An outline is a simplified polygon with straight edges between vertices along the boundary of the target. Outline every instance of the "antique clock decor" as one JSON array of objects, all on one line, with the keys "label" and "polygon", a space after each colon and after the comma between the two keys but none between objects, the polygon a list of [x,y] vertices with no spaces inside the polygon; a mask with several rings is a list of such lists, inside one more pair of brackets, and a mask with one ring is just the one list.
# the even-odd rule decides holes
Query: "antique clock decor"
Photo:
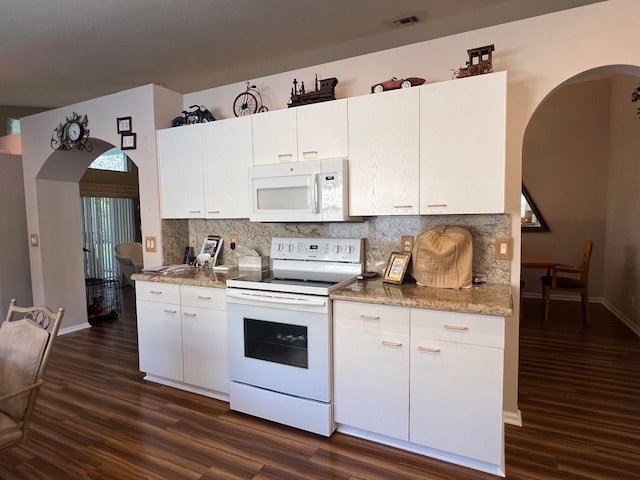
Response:
[{"label": "antique clock decor", "polygon": [[51,146],[54,150],[69,150],[76,148],[79,150],[85,150],[89,152],[93,150],[93,146],[85,144],[89,138],[88,119],[87,115],[80,116],[74,111],[71,116],[66,118],[65,122],[60,124],[52,133]]}]

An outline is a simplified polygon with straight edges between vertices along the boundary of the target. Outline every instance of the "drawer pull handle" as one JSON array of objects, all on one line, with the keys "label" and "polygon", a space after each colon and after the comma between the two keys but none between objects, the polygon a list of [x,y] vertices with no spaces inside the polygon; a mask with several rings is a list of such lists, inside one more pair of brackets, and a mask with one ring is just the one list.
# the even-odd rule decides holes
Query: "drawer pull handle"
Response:
[{"label": "drawer pull handle", "polygon": [[386,346],[399,347],[403,346],[402,342],[395,342],[384,340],[382,340],[381,343]]},{"label": "drawer pull handle", "polygon": [[196,298],[203,300],[211,300],[212,297],[210,296],[206,296],[198,295],[198,297]]},{"label": "drawer pull handle", "polygon": [[453,330],[464,331],[468,330],[468,327],[467,326],[459,325],[454,325],[444,324],[444,328],[446,329]]},{"label": "drawer pull handle", "polygon": [[427,207],[430,208],[444,208],[448,206],[448,204],[428,204]]},{"label": "drawer pull handle", "polygon": [[221,212],[218,210],[208,210],[207,213],[214,214],[218,214]]},{"label": "drawer pull handle", "polygon": [[441,351],[440,348],[434,347],[429,347],[419,346],[416,348],[420,351],[426,352],[437,353]]},{"label": "drawer pull handle", "polygon": [[197,213],[201,213],[201,210],[189,210],[189,213],[193,214]]},{"label": "drawer pull handle", "polygon": [[370,320],[379,320],[380,318],[380,316],[376,316],[370,315],[361,314],[360,317],[361,319]]},{"label": "drawer pull handle", "polygon": [[411,208],[414,206],[410,205],[394,205],[393,208],[400,209],[404,209]]},{"label": "drawer pull handle", "polygon": [[177,310],[175,310],[165,309],[164,312],[166,313],[173,314],[177,313]]},{"label": "drawer pull handle", "polygon": [[192,317],[196,317],[197,315],[196,313],[184,312],[183,314],[186,316]]},{"label": "drawer pull handle", "polygon": [[159,295],[163,293],[162,291],[152,290],[151,289],[150,293],[155,295]]}]

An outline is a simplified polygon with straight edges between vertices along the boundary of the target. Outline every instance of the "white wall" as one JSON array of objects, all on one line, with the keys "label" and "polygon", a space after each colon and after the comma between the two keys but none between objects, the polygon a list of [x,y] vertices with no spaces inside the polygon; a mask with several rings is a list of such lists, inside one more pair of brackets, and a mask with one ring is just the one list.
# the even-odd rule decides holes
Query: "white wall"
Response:
[{"label": "white wall", "polygon": [[634,326],[636,332],[640,332],[640,229],[637,224],[640,217],[640,141],[640,119],[636,114],[637,103],[631,103],[631,93],[638,85],[638,78],[619,76],[613,81],[611,99],[611,148],[609,154],[610,161],[606,236],[607,248],[605,260],[605,300]]},{"label": "white wall", "polygon": [[[494,70],[508,70],[507,191],[508,211],[513,215],[512,232],[516,246],[520,244],[519,212],[522,152],[525,129],[534,110],[555,87],[578,73],[598,66],[611,64],[634,65],[638,63],[637,33],[640,29],[640,3],[636,0],[610,0],[605,2],[417,44],[253,80],[263,91],[266,104],[272,109],[285,107],[293,77],[310,85],[315,74],[339,78],[338,97],[367,94],[372,83],[394,76],[422,76],[430,82],[449,80],[452,70],[466,61],[466,49],[487,44],[495,44]],[[143,206],[143,235],[155,235],[160,239],[154,123],[153,89],[148,86],[23,119],[23,152],[29,233],[55,227],[55,222],[39,215],[35,177],[51,152],[48,142],[52,129],[73,111],[89,115],[93,135],[116,144],[115,117],[132,115],[134,128],[138,133],[138,149],[130,155],[140,169],[141,202]],[[516,301],[514,317],[507,321],[505,360],[505,409],[516,415],[519,328],[517,320],[520,267],[520,250],[516,247],[512,264],[512,285]],[[184,96],[183,105],[204,104],[219,118],[231,117],[232,102],[244,85],[239,83]],[[41,251],[32,256],[31,266],[35,299],[58,305],[60,299],[49,294],[53,282],[64,280],[63,273],[43,270]],[[84,295],[74,302],[69,321],[77,323],[85,314]],[[145,263],[161,260],[159,254],[145,256]]]}]

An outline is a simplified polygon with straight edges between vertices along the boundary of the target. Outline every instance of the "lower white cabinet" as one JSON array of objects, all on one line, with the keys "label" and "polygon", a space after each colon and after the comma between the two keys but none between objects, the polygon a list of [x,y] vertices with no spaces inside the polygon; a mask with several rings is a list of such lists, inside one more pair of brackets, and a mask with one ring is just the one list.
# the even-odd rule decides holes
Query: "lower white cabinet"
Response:
[{"label": "lower white cabinet", "polygon": [[228,382],[226,293],[224,289],[198,287],[151,282],[137,281],[136,286],[139,354],[139,369],[146,373],[148,379],[195,391],[218,398],[225,398],[229,390]]},{"label": "lower white cabinet", "polygon": [[493,473],[503,474],[503,422],[502,418],[504,318],[485,315],[475,315],[335,300],[334,305],[334,396],[335,418],[339,430],[397,446]]},{"label": "lower white cabinet", "polygon": [[408,439],[409,392],[409,309],[354,302],[333,301],[334,326],[334,413],[335,421],[395,438]]}]

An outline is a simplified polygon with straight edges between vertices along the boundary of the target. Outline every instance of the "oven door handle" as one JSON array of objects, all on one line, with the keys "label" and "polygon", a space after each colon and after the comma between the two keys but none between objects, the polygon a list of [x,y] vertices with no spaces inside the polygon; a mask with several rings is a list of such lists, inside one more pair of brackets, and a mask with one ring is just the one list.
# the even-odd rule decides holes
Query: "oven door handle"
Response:
[{"label": "oven door handle", "polygon": [[251,300],[259,302],[288,305],[326,306],[326,299],[320,298],[303,298],[281,297],[277,297],[269,295],[239,292],[232,292],[228,291],[227,294],[228,297],[236,298],[246,300]]}]

